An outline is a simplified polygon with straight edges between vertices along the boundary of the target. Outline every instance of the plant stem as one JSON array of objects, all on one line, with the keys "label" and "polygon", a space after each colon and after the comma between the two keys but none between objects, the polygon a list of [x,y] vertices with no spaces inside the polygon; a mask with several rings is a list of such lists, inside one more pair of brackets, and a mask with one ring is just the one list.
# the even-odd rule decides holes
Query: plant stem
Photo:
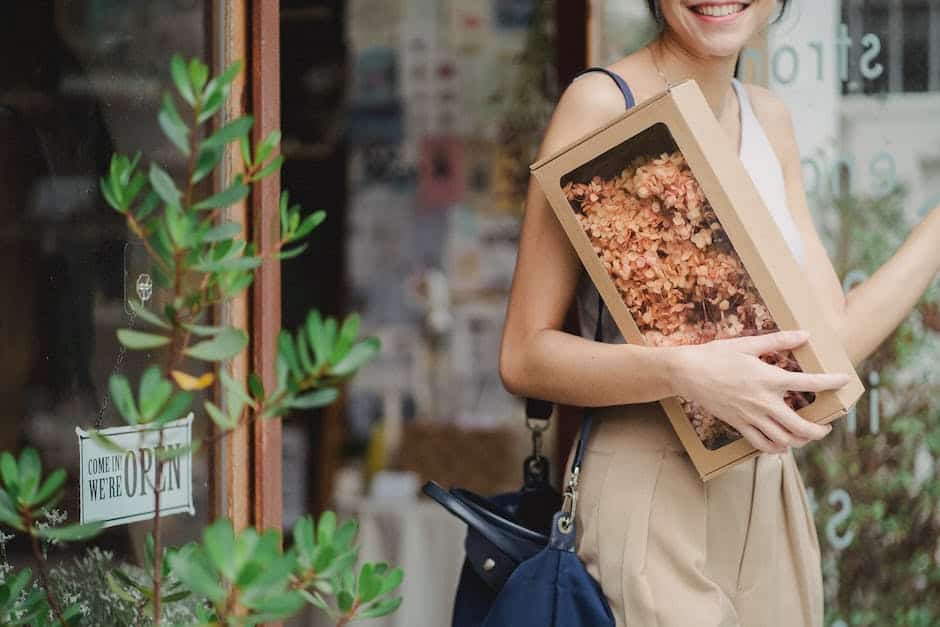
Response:
[{"label": "plant stem", "polygon": [[[161,486],[164,463],[159,457],[156,461],[155,478],[154,511],[155,516],[153,525],[154,549],[153,592],[154,592],[153,603],[154,611],[153,624],[158,627],[160,623],[161,607],[161,596],[163,561],[161,537],[161,518],[160,514],[161,504]],[[164,431],[162,426],[159,430],[157,452],[162,451],[164,440]]]},{"label": "plant stem", "polygon": [[359,599],[357,598],[354,602],[348,613],[347,613],[340,617],[337,623],[336,627],[345,627],[355,616],[357,610],[359,606]]},{"label": "plant stem", "polygon": [[39,572],[41,585],[45,592],[50,607],[60,624],[64,627],[67,625],[63,615],[53,592],[45,564],[45,559],[42,554],[37,535],[34,533],[33,526],[34,521],[27,512],[24,516],[30,533],[32,548]]},{"label": "plant stem", "polygon": [[[161,537],[161,493],[164,461],[158,457],[164,445],[164,429],[162,425],[159,430],[155,472],[154,505],[154,515],[152,531],[154,537],[153,582],[153,626],[159,627],[160,623],[162,601],[161,596],[163,561],[163,555]],[[171,321],[172,327],[171,343],[164,375],[169,377],[182,358],[190,337],[190,332],[183,330],[178,314],[174,314]],[[195,171],[198,146],[197,133],[201,104],[198,100],[193,109],[193,130],[190,135],[190,156],[186,173],[186,186],[184,200],[184,209],[190,209],[194,189],[193,176]],[[174,271],[173,283],[174,307],[183,293],[185,276],[184,271],[185,251],[174,249]]]}]

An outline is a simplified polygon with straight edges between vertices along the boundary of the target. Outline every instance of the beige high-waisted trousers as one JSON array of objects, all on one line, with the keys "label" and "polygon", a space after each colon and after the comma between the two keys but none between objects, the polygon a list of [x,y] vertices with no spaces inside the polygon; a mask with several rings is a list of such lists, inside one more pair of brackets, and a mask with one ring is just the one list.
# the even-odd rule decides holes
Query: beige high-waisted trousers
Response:
[{"label": "beige high-waisted trousers", "polygon": [[703,483],[658,402],[594,409],[595,420],[582,467],[577,512],[577,552],[606,595],[619,627],[821,627],[823,623],[823,598],[819,544],[803,483],[792,454],[760,454]]}]

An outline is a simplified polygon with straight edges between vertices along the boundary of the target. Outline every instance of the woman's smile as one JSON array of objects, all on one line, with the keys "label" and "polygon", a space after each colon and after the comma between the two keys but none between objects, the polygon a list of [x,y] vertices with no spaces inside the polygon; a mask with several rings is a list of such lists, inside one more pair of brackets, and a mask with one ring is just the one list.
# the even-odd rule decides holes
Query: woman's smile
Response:
[{"label": "woman's smile", "polygon": [[703,21],[711,23],[724,23],[733,21],[744,12],[750,5],[750,3],[734,2],[703,2],[688,6],[689,9],[695,16]]}]

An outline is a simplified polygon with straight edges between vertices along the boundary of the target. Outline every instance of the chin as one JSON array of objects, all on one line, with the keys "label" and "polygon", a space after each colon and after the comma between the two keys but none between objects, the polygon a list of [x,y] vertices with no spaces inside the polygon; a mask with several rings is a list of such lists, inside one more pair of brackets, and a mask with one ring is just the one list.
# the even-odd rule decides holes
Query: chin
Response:
[{"label": "chin", "polygon": [[742,0],[735,2],[724,0],[660,0],[663,14],[673,36],[685,47],[699,56],[724,57],[738,54],[758,31],[767,25],[776,6],[776,0]]}]

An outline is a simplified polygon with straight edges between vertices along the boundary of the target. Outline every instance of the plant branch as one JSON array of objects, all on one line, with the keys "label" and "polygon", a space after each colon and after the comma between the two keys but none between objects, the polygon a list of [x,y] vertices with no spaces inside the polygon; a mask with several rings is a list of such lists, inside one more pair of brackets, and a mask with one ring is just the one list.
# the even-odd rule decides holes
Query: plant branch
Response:
[{"label": "plant branch", "polygon": [[45,592],[50,607],[60,624],[64,627],[67,625],[59,605],[55,597],[46,568],[45,562],[34,527],[34,521],[28,510],[22,510],[21,514],[25,520],[28,528],[30,532],[32,551],[36,561],[40,577],[40,583]]},{"label": "plant branch", "polygon": [[163,258],[158,255],[147,238],[147,233],[143,227],[129,209],[126,215],[131,229],[138,237],[141,241],[150,257],[161,266],[164,272],[170,274],[170,269]]}]

